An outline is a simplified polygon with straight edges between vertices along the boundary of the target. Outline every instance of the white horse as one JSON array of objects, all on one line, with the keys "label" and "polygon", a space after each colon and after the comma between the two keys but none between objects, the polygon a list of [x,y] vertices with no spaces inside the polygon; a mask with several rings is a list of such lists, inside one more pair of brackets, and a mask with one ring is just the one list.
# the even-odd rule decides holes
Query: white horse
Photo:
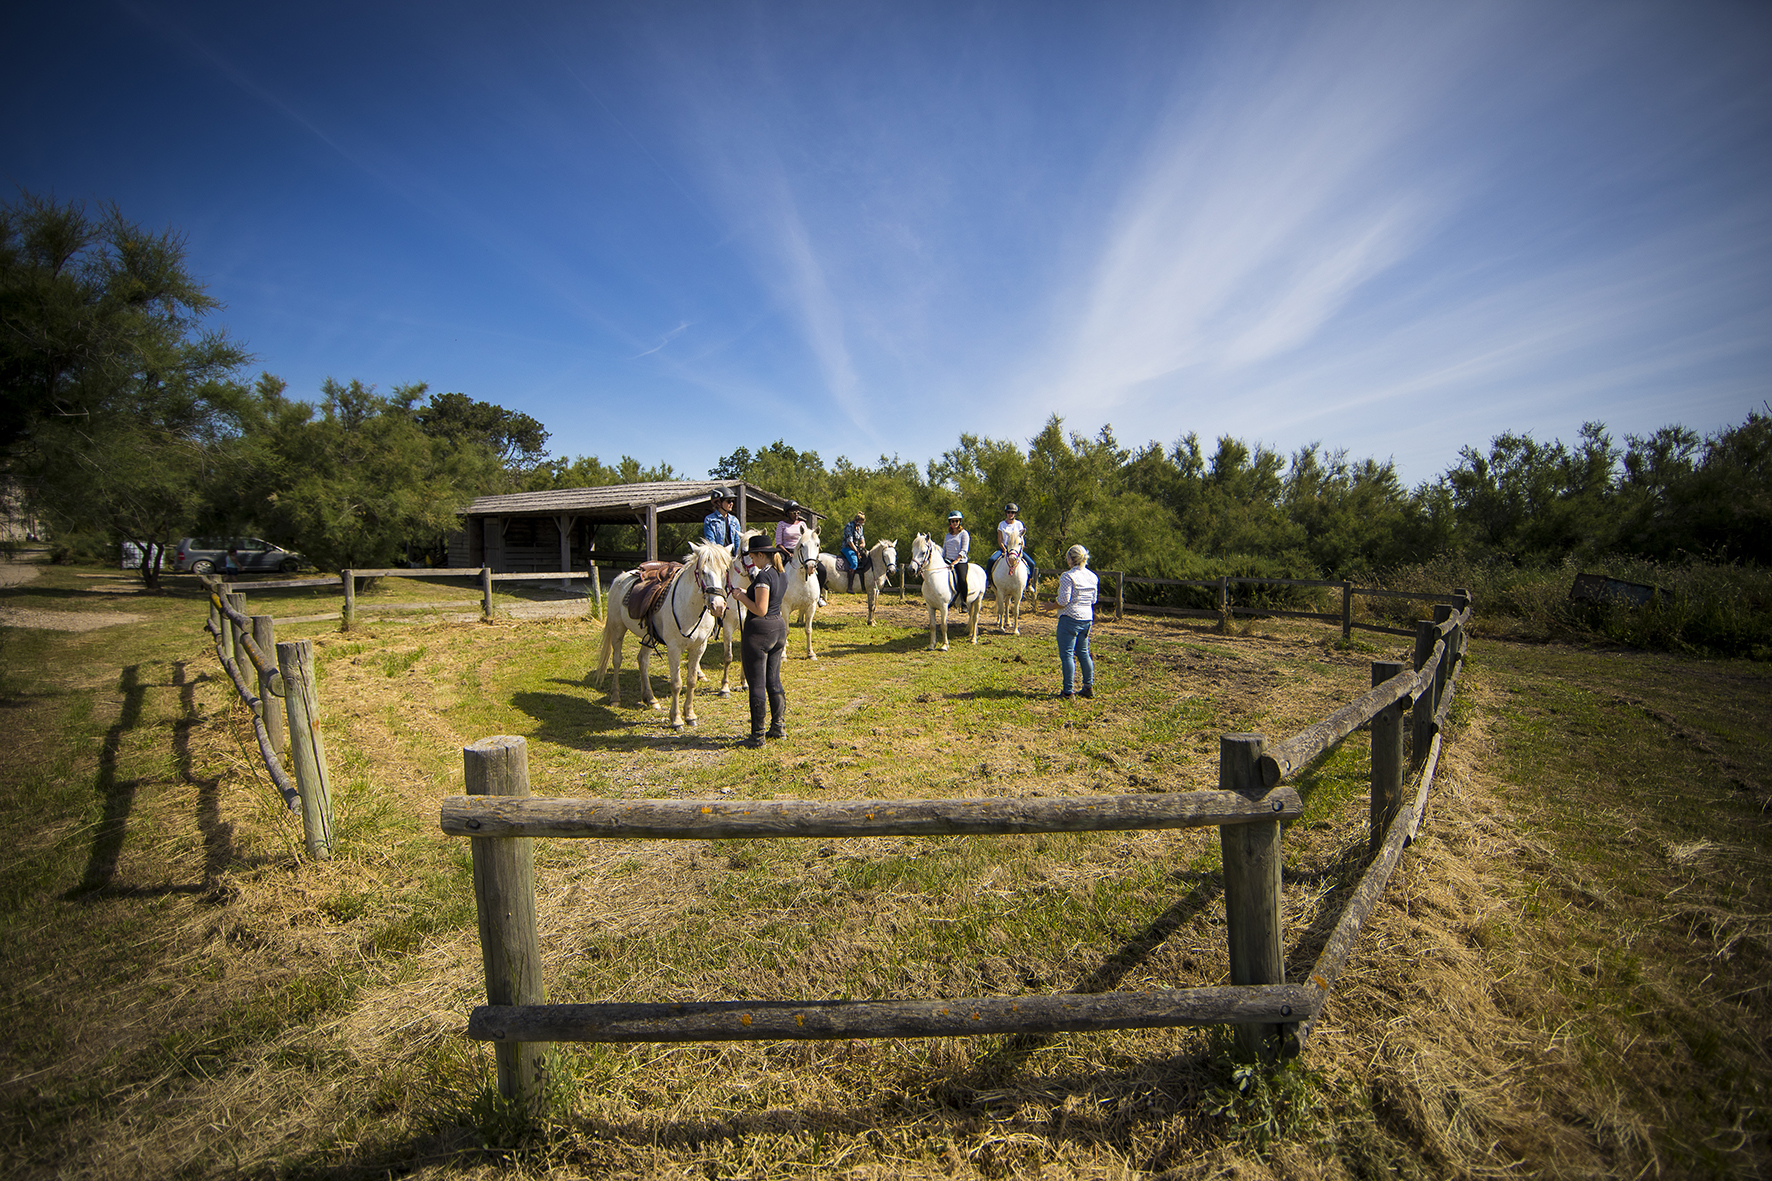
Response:
[{"label": "white horse", "polygon": [[690,560],[674,574],[664,595],[645,619],[629,615],[627,597],[640,572],[626,571],[612,582],[599,663],[591,684],[601,687],[613,653],[614,676],[609,703],[620,706],[620,670],[624,637],[630,631],[641,640],[638,658],[642,702],[657,710],[658,704],[649,683],[649,626],[668,651],[670,662],[671,706],[669,723],[674,730],[697,723],[693,702],[696,670],[705,647],[727,606],[725,583],[733,561],[728,548],[697,543],[692,545]]},{"label": "white horse", "polygon": [[992,578],[995,594],[997,631],[1019,635],[1019,615],[1022,608],[1022,601],[1028,586],[1028,570],[1022,547],[1018,545],[1003,554],[993,566]]},{"label": "white horse", "polygon": [[812,626],[819,599],[819,584],[815,572],[819,566],[820,540],[816,530],[809,524],[802,527],[799,540],[790,554],[785,557],[789,582],[782,606],[783,619],[787,619],[790,612],[799,611],[805,628],[807,659],[818,659],[812,648]]},{"label": "white horse", "polygon": [[868,552],[870,563],[865,573],[846,570],[837,554],[820,554],[818,561],[825,578],[825,584],[830,590],[851,593],[866,593],[868,605],[868,621],[870,628],[875,622],[874,617],[881,588],[888,584],[897,566],[896,541],[888,540],[875,543]]},{"label": "white horse", "polygon": [[[732,686],[731,672],[734,661],[734,642],[742,637],[743,622],[748,613],[744,607],[729,595],[730,607],[721,620],[719,630],[723,643],[722,679],[716,693],[721,697],[730,696]],[[749,578],[741,562],[735,559],[731,564],[725,583],[727,590],[748,590]],[[746,529],[740,535],[740,553],[747,552],[751,538],[760,535],[761,529]],[[743,662],[738,660],[737,688],[744,689],[746,685]],[[704,676],[698,662],[696,669],[697,682]]]},{"label": "white horse", "polygon": [[[943,558],[941,546],[932,542],[928,535],[919,533],[912,542],[910,556],[913,570],[922,578],[923,597],[929,609],[930,650],[937,650],[936,635],[938,622],[941,634],[940,650],[948,650],[948,616],[955,585],[953,571]],[[970,641],[976,645],[979,614],[985,589],[985,573],[976,563],[967,563],[967,591],[965,603],[969,616]]]}]

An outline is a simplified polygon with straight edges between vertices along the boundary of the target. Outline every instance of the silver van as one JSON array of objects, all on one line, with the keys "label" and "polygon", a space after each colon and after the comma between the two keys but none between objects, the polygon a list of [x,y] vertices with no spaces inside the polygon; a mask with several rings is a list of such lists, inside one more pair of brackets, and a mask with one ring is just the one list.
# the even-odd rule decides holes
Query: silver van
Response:
[{"label": "silver van", "polygon": [[230,564],[235,572],[265,571],[296,572],[307,561],[302,555],[254,537],[186,537],[179,542],[173,559],[176,571],[203,574],[230,573]]}]

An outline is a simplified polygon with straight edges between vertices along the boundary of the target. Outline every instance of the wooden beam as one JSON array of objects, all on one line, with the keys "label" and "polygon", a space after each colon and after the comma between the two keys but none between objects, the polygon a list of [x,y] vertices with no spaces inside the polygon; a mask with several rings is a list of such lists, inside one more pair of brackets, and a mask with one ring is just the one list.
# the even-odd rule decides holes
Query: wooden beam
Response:
[{"label": "wooden beam", "polygon": [[1009,1033],[1039,1034],[1214,1024],[1270,1024],[1306,1020],[1320,1010],[1322,991],[1305,984],[1261,987],[1225,987],[945,1000],[785,1001],[573,1004],[477,1007],[469,1014],[468,1037],[492,1042],[655,1042],[943,1037]]},{"label": "wooden beam", "polygon": [[1302,731],[1266,748],[1260,762],[1262,782],[1269,786],[1278,784],[1391,704],[1413,696],[1417,685],[1428,674],[1404,671]]},{"label": "wooden beam", "polygon": [[1302,813],[1302,803],[1294,790],[1285,788],[1254,798],[1230,791],[1013,799],[872,800],[624,800],[450,796],[441,802],[441,827],[446,834],[471,837],[510,836],[581,838],[705,839],[748,837],[932,836],[940,835],[1105,831],[1233,825],[1292,819]]}]

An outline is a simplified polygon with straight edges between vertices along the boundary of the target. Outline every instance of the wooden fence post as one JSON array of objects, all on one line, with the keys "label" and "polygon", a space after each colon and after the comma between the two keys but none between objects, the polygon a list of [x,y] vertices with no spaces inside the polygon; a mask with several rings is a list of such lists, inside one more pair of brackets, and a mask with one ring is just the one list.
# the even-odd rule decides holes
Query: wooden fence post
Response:
[{"label": "wooden fence post", "polygon": [[[232,654],[234,650],[234,628],[230,617],[227,612],[213,605],[216,599],[212,598],[212,618],[216,621],[218,629],[217,634],[222,652]],[[227,591],[216,591],[211,593],[225,601]]]},{"label": "wooden fence post", "polygon": [[349,631],[354,624],[355,602],[355,589],[353,572],[349,569],[345,569],[340,572],[343,594],[343,604],[341,612],[341,631]]},{"label": "wooden fence post", "polygon": [[[1281,826],[1278,820],[1220,826],[1231,984],[1285,984],[1281,915]],[[1258,767],[1264,739],[1257,734],[1223,734],[1220,743],[1219,789],[1255,797],[1265,793]],[[1245,1052],[1267,1062],[1277,1058],[1283,1027],[1275,1025],[1238,1025],[1236,1035]]]},{"label": "wooden fence post", "polygon": [[[1456,658],[1456,636],[1453,629],[1449,628],[1444,631],[1443,636],[1446,646],[1446,652],[1436,670],[1433,695],[1436,717],[1443,697],[1445,686],[1449,683]],[[1437,625],[1444,625],[1452,616],[1453,608],[1446,604],[1436,604],[1433,608],[1433,622]]]},{"label": "wooden fence post", "polygon": [[[1401,806],[1404,765],[1403,703],[1398,701],[1379,711],[1371,720],[1369,856],[1376,855],[1383,843],[1390,824]],[[1371,685],[1376,687],[1405,671],[1409,667],[1400,662],[1374,661],[1371,665]]]},{"label": "wooden fence post", "polygon": [[[226,649],[237,665],[243,668],[251,666],[244,649],[243,640],[247,633],[235,623],[230,630],[231,643]],[[242,592],[228,592],[223,596],[227,604],[236,614],[244,616],[246,613],[246,595]]]},{"label": "wooden fence post", "polygon": [[[264,703],[263,720],[272,750],[281,754],[286,742],[286,711],[277,707],[273,678],[262,671],[259,675],[259,696]],[[269,615],[252,615],[252,639],[261,653],[270,659],[276,652],[274,617]]]},{"label": "wooden fence post", "polygon": [[492,571],[490,566],[482,566],[481,573],[482,615],[483,621],[490,622],[492,618]]},{"label": "wooden fence post", "polygon": [[[488,1005],[524,1005],[544,1003],[541,958],[535,911],[532,838],[474,838],[470,839],[479,931],[485,971]],[[467,795],[529,796],[525,738],[510,736],[487,737],[463,748]],[[495,1050],[499,1094],[534,1114],[546,1103],[547,1043],[497,1042]]]},{"label": "wooden fence post", "polygon": [[1222,634],[1229,634],[1231,630],[1232,620],[1229,603],[1229,585],[1228,576],[1221,576],[1218,583],[1217,598],[1217,604],[1220,617],[1220,630]]},{"label": "wooden fence post", "polygon": [[332,817],[328,768],[318,722],[318,705],[315,685],[312,640],[278,642],[276,649],[279,668],[284,685],[290,747],[298,791],[301,797],[304,837],[308,854],[315,859],[328,860],[332,851]]},{"label": "wooden fence post", "polygon": [[1125,575],[1124,571],[1116,571],[1116,599],[1115,618],[1116,622],[1122,620],[1124,611],[1124,595]]},{"label": "wooden fence post", "polygon": [[1344,642],[1351,640],[1352,626],[1352,595],[1351,582],[1344,580],[1341,585],[1342,599],[1342,637]]},{"label": "wooden fence post", "polygon": [[[1418,768],[1425,762],[1434,733],[1435,694],[1431,683],[1420,688],[1413,705],[1412,716],[1412,738],[1411,765]],[[1418,621],[1412,667],[1418,672],[1431,657],[1438,634],[1432,621]]]},{"label": "wooden fence post", "polygon": [[590,584],[593,618],[603,619],[602,595],[600,581],[600,572],[595,562],[594,552],[589,567]]}]

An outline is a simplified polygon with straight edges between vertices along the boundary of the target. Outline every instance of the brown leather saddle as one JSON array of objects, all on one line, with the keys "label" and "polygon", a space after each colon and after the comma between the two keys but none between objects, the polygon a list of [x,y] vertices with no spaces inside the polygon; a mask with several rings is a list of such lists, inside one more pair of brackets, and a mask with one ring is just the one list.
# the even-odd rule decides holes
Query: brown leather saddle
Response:
[{"label": "brown leather saddle", "polygon": [[669,561],[647,561],[637,567],[635,572],[637,577],[625,596],[624,603],[629,616],[637,620],[647,620],[667,591],[677,573],[683,568],[684,563]]}]

